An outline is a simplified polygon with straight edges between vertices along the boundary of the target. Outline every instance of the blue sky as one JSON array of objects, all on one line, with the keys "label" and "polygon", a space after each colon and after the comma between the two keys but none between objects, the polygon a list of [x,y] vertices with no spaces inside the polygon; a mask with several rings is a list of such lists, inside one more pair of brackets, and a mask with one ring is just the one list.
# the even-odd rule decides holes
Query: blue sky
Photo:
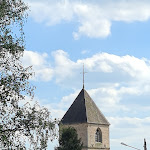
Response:
[{"label": "blue sky", "polygon": [[[88,72],[85,77],[85,87],[88,92],[99,108],[107,118],[111,124],[110,129],[110,142],[111,150],[128,149],[119,143],[123,142],[141,149],[143,148],[143,139],[146,138],[149,145],[150,134],[147,130],[150,130],[150,103],[149,99],[150,95],[150,55],[149,51],[150,45],[150,2],[147,0],[140,1],[140,0],[115,0],[100,1],[96,0],[92,1],[74,0],[59,0],[55,1],[51,0],[26,0],[30,8],[28,20],[24,27],[26,38],[26,50],[23,59],[24,66],[32,65],[36,75],[31,79],[31,83],[36,86],[35,95],[35,100],[49,109],[53,117],[61,118],[69,107],[82,88],[82,64],[85,63],[85,70]],[[58,141],[49,144],[49,149],[52,150]]]}]

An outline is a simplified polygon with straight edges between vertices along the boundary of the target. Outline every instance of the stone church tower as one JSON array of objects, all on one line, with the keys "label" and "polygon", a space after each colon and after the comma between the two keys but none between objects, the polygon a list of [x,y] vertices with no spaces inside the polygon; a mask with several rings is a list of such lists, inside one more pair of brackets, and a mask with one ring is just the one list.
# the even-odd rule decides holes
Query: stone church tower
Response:
[{"label": "stone church tower", "polygon": [[108,150],[110,149],[109,138],[109,123],[105,117],[98,108],[94,102],[84,88],[83,86],[83,88],[79,94],[62,119],[61,121],[62,127],[73,127],[77,130],[78,136],[82,140],[84,148],[82,149],[85,150]]}]

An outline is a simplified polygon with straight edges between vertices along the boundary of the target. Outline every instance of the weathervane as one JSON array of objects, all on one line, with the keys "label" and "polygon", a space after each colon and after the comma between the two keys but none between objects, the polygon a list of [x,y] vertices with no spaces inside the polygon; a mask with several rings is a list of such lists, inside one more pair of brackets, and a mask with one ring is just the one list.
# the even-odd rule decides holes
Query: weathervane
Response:
[{"label": "weathervane", "polygon": [[85,73],[84,67],[84,62],[83,64],[83,90],[84,88],[84,76],[86,72],[87,73],[86,71]]}]

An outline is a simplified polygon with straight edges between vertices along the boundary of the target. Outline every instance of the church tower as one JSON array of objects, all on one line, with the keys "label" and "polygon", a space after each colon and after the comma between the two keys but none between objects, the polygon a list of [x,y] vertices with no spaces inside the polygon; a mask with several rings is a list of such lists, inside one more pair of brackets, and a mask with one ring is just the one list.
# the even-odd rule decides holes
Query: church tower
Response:
[{"label": "church tower", "polygon": [[76,129],[79,139],[80,137],[83,143],[83,150],[108,150],[110,149],[109,138],[109,123],[105,117],[98,108],[94,102],[84,88],[84,85],[83,88],[70,107],[64,116],[61,121],[61,125],[63,128],[68,127],[73,127]]}]

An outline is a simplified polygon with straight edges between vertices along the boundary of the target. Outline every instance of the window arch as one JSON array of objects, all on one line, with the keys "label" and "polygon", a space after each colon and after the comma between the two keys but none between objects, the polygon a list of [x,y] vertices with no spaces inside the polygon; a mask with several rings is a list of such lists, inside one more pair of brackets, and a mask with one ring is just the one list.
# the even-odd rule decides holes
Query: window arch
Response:
[{"label": "window arch", "polygon": [[102,144],[102,133],[99,127],[96,131],[95,136],[95,141],[97,142],[101,142]]}]

